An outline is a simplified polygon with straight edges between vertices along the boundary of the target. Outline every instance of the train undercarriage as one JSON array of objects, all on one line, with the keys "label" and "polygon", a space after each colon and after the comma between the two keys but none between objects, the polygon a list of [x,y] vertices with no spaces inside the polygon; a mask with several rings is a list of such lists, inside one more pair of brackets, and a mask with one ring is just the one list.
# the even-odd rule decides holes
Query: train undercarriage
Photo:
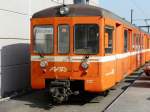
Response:
[{"label": "train undercarriage", "polygon": [[[51,99],[52,103],[57,104],[61,104],[63,102],[68,101],[69,97],[69,96],[74,95],[78,95],[85,92],[84,87],[84,81],[80,80],[81,81],[77,80],[79,81],[75,80],[76,81],[69,80],[46,80],[46,88],[48,88],[48,93],[49,91],[50,101]],[[109,93],[109,88],[108,90],[101,92],[101,93],[105,98]]]},{"label": "train undercarriage", "polygon": [[53,103],[57,103],[58,104],[68,100],[69,96],[73,95],[77,95],[81,92],[83,91],[83,85],[84,87],[83,81],[78,81],[62,80],[50,80],[52,81],[48,81],[46,82],[48,89],[49,87],[49,92],[50,98]]}]

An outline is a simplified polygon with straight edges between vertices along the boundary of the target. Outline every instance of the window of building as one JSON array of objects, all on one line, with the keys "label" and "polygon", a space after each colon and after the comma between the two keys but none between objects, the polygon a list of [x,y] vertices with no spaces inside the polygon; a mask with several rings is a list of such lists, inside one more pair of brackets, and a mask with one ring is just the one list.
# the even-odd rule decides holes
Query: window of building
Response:
[{"label": "window of building", "polygon": [[94,24],[79,24],[75,25],[74,37],[74,41],[75,43],[74,45],[75,49],[75,53],[78,54],[97,54],[99,50],[99,29],[98,25]]},{"label": "window of building", "polygon": [[105,32],[104,39],[105,37],[104,42],[105,50],[105,54],[111,54],[113,51],[113,34],[114,28],[110,26],[106,26],[105,28]]},{"label": "window of building", "polygon": [[53,26],[51,25],[47,25],[49,26],[38,26],[34,27],[34,52],[37,53],[44,53],[46,54],[53,53],[53,44],[54,46],[53,41],[53,36],[54,34],[53,30]]},{"label": "window of building", "polygon": [[69,39],[70,40],[69,38],[71,37],[69,36],[70,34],[70,30],[69,25],[59,25],[58,28],[58,53],[62,54],[66,54],[69,53],[70,45]]}]

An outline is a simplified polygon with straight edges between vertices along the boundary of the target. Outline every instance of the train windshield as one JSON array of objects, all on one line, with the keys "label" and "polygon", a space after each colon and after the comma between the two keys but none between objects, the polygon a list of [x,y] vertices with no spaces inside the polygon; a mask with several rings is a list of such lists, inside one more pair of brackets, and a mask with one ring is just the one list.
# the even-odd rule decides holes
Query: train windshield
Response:
[{"label": "train windshield", "polygon": [[78,24],[76,25],[75,26],[75,36],[74,38],[75,44],[74,48],[75,46],[75,53],[78,54],[97,54],[99,50],[99,29],[98,25],[94,24],[87,24],[81,25],[83,24]]},{"label": "train windshield", "polygon": [[34,29],[34,52],[36,53],[49,54],[53,53],[53,45],[54,47],[53,40],[53,32],[54,34],[53,30],[53,26],[51,25],[47,26],[36,26]]}]

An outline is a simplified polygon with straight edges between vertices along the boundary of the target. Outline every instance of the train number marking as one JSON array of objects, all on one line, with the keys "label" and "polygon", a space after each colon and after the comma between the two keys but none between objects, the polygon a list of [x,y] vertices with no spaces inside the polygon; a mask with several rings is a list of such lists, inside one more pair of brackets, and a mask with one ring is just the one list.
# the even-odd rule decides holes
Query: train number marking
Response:
[{"label": "train number marking", "polygon": [[48,70],[51,72],[67,72],[69,70],[65,67],[59,67],[53,66],[55,67],[52,67]]}]

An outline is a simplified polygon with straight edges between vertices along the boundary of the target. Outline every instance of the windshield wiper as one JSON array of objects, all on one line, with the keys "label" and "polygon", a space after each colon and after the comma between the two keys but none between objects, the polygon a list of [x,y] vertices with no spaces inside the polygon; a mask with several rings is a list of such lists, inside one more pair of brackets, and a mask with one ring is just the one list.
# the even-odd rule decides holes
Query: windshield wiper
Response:
[{"label": "windshield wiper", "polygon": [[39,49],[38,47],[37,52],[41,58],[44,58],[44,55],[42,54],[43,52],[41,51],[43,51],[40,47]]}]

